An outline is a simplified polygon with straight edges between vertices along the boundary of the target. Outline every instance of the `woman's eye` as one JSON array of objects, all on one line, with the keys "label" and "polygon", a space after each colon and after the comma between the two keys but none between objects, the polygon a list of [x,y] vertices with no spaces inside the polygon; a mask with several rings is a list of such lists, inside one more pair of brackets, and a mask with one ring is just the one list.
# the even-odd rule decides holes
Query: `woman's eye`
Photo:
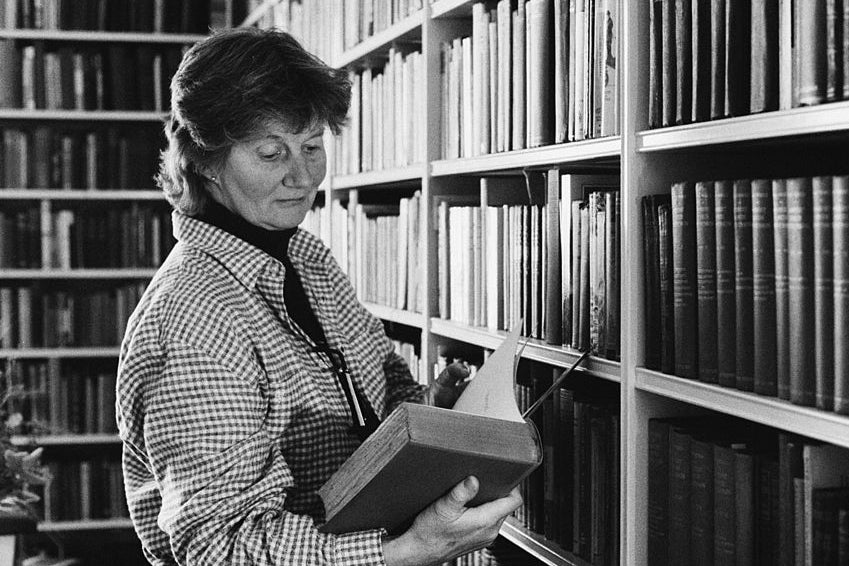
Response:
[{"label": "woman's eye", "polygon": [[266,159],[274,159],[280,156],[283,150],[278,146],[274,145],[263,145],[258,150],[258,154],[261,158]]},{"label": "woman's eye", "polygon": [[309,155],[315,154],[317,152],[321,149],[321,146],[317,145],[309,145],[304,147],[304,151]]}]

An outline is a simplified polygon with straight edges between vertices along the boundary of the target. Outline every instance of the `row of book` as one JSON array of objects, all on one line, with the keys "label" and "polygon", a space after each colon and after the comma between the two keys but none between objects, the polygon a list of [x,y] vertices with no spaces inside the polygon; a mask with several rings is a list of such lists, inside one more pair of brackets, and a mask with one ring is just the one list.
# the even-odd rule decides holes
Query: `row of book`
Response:
[{"label": "row of book", "polygon": [[349,125],[337,139],[335,174],[346,174],[395,168],[424,162],[426,137],[422,135],[426,126],[425,100],[426,90],[423,84],[423,58],[419,50],[405,54],[391,47],[388,60],[381,69],[369,67],[349,74],[352,82],[352,99],[349,117]]},{"label": "row of book", "polygon": [[89,124],[78,127],[35,126],[26,128],[3,128],[0,150],[0,188],[25,189],[152,189],[159,151],[164,142],[159,128],[114,125],[92,128]]},{"label": "row of book", "polygon": [[108,207],[92,206],[77,208],[51,209],[48,201],[42,201],[41,206],[24,208],[16,211],[0,211],[0,267],[58,269],[93,268],[150,268],[159,266],[175,242],[172,232],[170,212],[161,204],[127,203]]},{"label": "row of book", "polygon": [[674,183],[670,195],[653,195],[643,198],[645,258],[646,336],[657,338],[646,341],[646,367],[681,376],[790,400],[794,403],[849,414],[849,361],[844,342],[849,329],[849,176],[821,176],[815,177]]},{"label": "row of book", "polygon": [[521,320],[524,335],[614,359],[619,358],[620,226],[619,217],[618,176],[563,174],[556,168],[540,175],[544,184],[510,178],[482,178],[480,204],[464,205],[461,197],[442,197],[437,207],[437,264],[440,317],[494,330],[508,330]]},{"label": "row of book", "polygon": [[344,26],[342,30],[344,39],[343,45],[346,50],[352,48],[363,41],[401,21],[416,12],[423,8],[423,0],[344,0]]},{"label": "row of book", "polygon": [[9,431],[15,434],[37,435],[42,434],[66,434],[117,433],[115,414],[115,397],[116,375],[114,363],[109,367],[102,363],[74,360],[62,361],[53,358],[46,360],[17,360],[7,363],[3,373],[6,388],[7,408],[11,415],[20,415]]},{"label": "row of book", "polygon": [[761,0],[750,2],[731,0],[653,0],[650,5],[649,94],[649,123],[651,127],[667,126],[849,99],[849,11],[846,3],[839,0]]},{"label": "row of book", "polygon": [[181,46],[145,44],[132,45],[119,42],[83,47],[62,44],[57,47],[39,40],[28,43],[7,39],[0,41],[0,55],[4,62],[0,75],[0,107],[57,110],[131,110],[164,112],[170,105],[170,80],[181,60],[184,50]]},{"label": "row of book", "polygon": [[520,0],[513,10],[511,0],[502,0],[490,11],[483,2],[472,5],[472,35],[442,43],[441,88],[443,158],[459,158],[613,135],[619,133],[618,66],[618,3],[612,0],[527,0]]},{"label": "row of book", "polygon": [[74,460],[54,460],[46,463],[47,471],[53,478],[44,486],[43,507],[43,517],[45,521],[66,521],[123,518],[128,518],[129,514],[124,493],[123,471],[120,460],[102,457],[88,459]]},{"label": "row of book", "polygon": [[648,561],[653,565],[713,564],[718,565],[748,564],[837,566],[849,560],[849,450],[762,428],[725,417],[653,419],[649,420],[648,473]]},{"label": "row of book", "polygon": [[[334,217],[334,225],[348,227],[337,231],[341,240],[334,249],[334,254],[347,273],[361,301],[373,303],[413,312],[422,312],[424,288],[421,273],[423,266],[421,261],[423,241],[420,224],[421,195],[417,190],[412,196],[399,199],[397,203],[383,204],[365,204],[349,201],[347,212],[339,206]],[[340,220],[342,224],[335,224],[335,220]]]},{"label": "row of book", "polygon": [[145,283],[123,284],[101,289],[75,289],[71,291],[44,289],[37,285],[14,287],[3,285],[0,289],[0,347],[7,348],[117,346],[123,337],[127,320],[138,302],[145,288]]},{"label": "row of book", "polygon": [[92,30],[96,31],[192,33],[206,34],[209,27],[228,28],[240,23],[246,15],[247,0],[127,0],[123,1],[107,0],[1,0],[0,5],[0,27],[54,30]]}]

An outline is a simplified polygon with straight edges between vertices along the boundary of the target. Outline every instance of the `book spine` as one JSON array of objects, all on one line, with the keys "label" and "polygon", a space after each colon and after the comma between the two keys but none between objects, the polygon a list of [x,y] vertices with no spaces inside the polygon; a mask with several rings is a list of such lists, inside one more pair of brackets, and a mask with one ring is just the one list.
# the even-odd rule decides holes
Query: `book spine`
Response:
[{"label": "book spine", "polygon": [[834,410],[841,414],[849,414],[849,352],[845,346],[844,340],[849,334],[849,176],[836,176],[833,180],[832,208],[834,263],[833,271],[834,301],[834,371],[836,378],[834,386]]},{"label": "book spine", "polygon": [[800,105],[814,105],[823,102],[826,98],[828,64],[827,49],[827,0],[808,0],[794,3],[794,18],[798,23],[798,30],[799,34],[797,40],[799,80],[798,87],[798,101]]},{"label": "book spine", "polygon": [[692,0],[692,14],[691,18],[692,32],[692,121],[697,122],[708,120],[711,115],[711,42],[711,0]]},{"label": "book spine", "polygon": [[752,192],[750,180],[735,180],[733,184],[734,200],[735,285],[736,319],[736,387],[741,390],[752,391],[754,387],[754,340],[753,333],[754,327],[752,235]]},{"label": "book spine", "polygon": [[778,398],[790,400],[790,379],[789,356],[790,343],[789,332],[789,313],[787,235],[787,193],[786,180],[781,179],[772,181],[773,235],[775,280],[776,324],[776,372],[777,392]]},{"label": "book spine", "polygon": [[737,565],[754,564],[754,489],[755,485],[754,478],[754,459],[752,455],[742,451],[736,451],[734,471],[735,475],[735,542]]},{"label": "book spine", "polygon": [[832,101],[840,99],[843,91],[842,60],[842,47],[841,43],[843,10],[841,8],[842,0],[826,0],[826,85],[825,100]]},{"label": "book spine", "polygon": [[690,563],[694,566],[714,566],[714,474],[713,445],[705,440],[693,438],[690,444],[690,455],[691,479],[690,492],[691,540],[691,554]]},{"label": "book spine", "polygon": [[692,75],[692,70],[687,67],[692,64],[692,11],[691,0],[674,0],[675,8],[675,31],[674,38],[676,67],[675,72],[675,124],[690,123],[692,116],[692,94],[693,90]]},{"label": "book spine", "polygon": [[714,449],[714,500],[713,504],[714,514],[714,546],[713,553],[715,566],[736,566],[736,557],[735,468],[735,455],[733,449],[728,445],[715,444]]},{"label": "book spine", "polygon": [[790,350],[790,400],[795,404],[813,406],[815,401],[814,312],[813,267],[813,236],[812,232],[813,214],[811,178],[793,178],[787,180],[788,285]]},{"label": "book spine", "polygon": [[562,307],[560,299],[562,295],[560,233],[560,174],[559,169],[550,169],[547,175],[547,202],[546,206],[547,252],[547,260],[545,264],[545,292],[547,299],[544,304],[545,314],[545,326],[544,333],[545,341],[550,344],[562,344]]},{"label": "book spine", "polygon": [[751,4],[751,69],[750,110],[753,113],[778,109],[778,0],[753,0]]},{"label": "book spine", "polygon": [[662,34],[663,38],[662,45],[662,126],[675,125],[677,104],[676,94],[677,78],[675,14],[675,0],[662,0],[663,5],[662,14]]},{"label": "book spine", "polygon": [[835,383],[834,360],[834,312],[833,267],[832,177],[819,176],[812,179],[814,268],[813,275],[814,297],[814,310],[815,384],[816,406],[823,410],[832,410],[834,406],[834,389]]},{"label": "book spine", "polygon": [[669,459],[670,455],[669,438],[669,422],[657,419],[650,419],[648,429],[649,438],[648,451],[648,491],[649,495],[648,506],[648,563],[658,566],[667,566],[669,562],[669,470]]},{"label": "book spine", "polygon": [[663,23],[663,0],[652,0],[650,8],[649,67],[649,110],[648,115],[649,127],[653,128],[660,127],[663,122],[662,116],[663,108],[662,104],[663,84],[663,54],[664,48]]},{"label": "book spine", "polygon": [[750,24],[750,0],[726,0],[726,48],[725,55],[726,59],[725,84],[726,103],[725,108],[727,116],[741,116],[749,113],[750,93]]},{"label": "book spine", "polygon": [[700,380],[709,383],[716,383],[718,379],[717,370],[717,335],[716,253],[715,202],[713,182],[697,182],[696,187],[696,233],[698,317],[698,375]]},{"label": "book spine", "polygon": [[672,220],[671,204],[666,203],[659,205],[657,213],[658,221],[659,282],[661,306],[660,311],[661,333],[661,372],[668,374],[675,374],[675,343],[676,333],[673,285],[673,251]]},{"label": "book spine", "polygon": [[657,224],[657,203],[654,195],[643,196],[641,203],[644,234],[643,238],[644,252],[644,273],[645,301],[644,308],[645,340],[644,363],[648,369],[660,370],[661,327],[660,320],[661,305],[660,300],[659,262]]},{"label": "book spine", "polygon": [[717,339],[717,353],[718,383],[724,386],[734,387],[736,383],[736,321],[735,270],[734,203],[732,183],[728,181],[715,181],[714,186],[715,195],[716,241],[716,250],[717,328],[719,332]]},{"label": "book spine", "polygon": [[754,391],[759,394],[773,396],[777,395],[776,362],[777,357],[776,342],[776,313],[774,251],[772,212],[772,184],[770,180],[758,179],[752,181],[752,230],[754,353]]},{"label": "book spine", "polygon": [[696,260],[694,252],[696,248],[696,232],[695,199],[693,187],[686,183],[675,183],[672,188],[672,236],[673,258],[673,282],[675,337],[675,374],[683,377],[694,378],[698,377],[698,351],[696,282]]},{"label": "book spine", "polygon": [[689,558],[691,554],[691,523],[692,517],[690,513],[691,468],[690,463],[690,438],[685,430],[673,427],[670,431],[669,436],[669,534],[668,556],[670,564],[689,564]]},{"label": "book spine", "polygon": [[711,104],[710,115],[713,120],[725,116],[725,17],[726,13],[725,0],[712,0],[711,5],[711,27]]}]

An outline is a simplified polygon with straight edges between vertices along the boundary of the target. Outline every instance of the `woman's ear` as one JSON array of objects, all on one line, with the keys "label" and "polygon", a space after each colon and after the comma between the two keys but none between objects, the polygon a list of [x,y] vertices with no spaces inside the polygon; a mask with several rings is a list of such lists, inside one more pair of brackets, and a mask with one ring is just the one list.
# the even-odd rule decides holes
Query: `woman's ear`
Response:
[{"label": "woman's ear", "polygon": [[218,178],[215,171],[207,167],[202,168],[198,168],[198,174],[206,180],[218,185]]}]

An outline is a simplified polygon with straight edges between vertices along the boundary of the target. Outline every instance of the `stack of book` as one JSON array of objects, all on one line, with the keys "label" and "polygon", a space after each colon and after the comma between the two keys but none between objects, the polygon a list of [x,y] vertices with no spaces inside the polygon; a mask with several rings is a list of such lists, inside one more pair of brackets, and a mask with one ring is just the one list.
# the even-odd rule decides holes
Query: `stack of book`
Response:
[{"label": "stack of book", "polygon": [[210,26],[219,27],[232,27],[244,18],[247,5],[246,0],[191,0],[173,1],[151,0],[131,0],[119,3],[106,0],[3,0],[0,4],[0,27],[54,30],[86,30],[130,32],[207,33]]},{"label": "stack of book", "polygon": [[114,364],[85,360],[61,361],[54,358],[47,360],[19,360],[6,363],[3,373],[7,383],[9,413],[21,415],[21,422],[10,430],[16,434],[64,434],[116,433],[115,405],[115,371]]},{"label": "stack of book", "polygon": [[175,242],[172,232],[170,213],[160,204],[146,205],[137,201],[126,205],[103,208],[96,207],[52,210],[48,206],[26,208],[15,212],[0,212],[0,267],[60,269],[87,268],[124,268],[157,267],[164,259]]},{"label": "stack of book", "polygon": [[849,99],[849,9],[845,3],[834,0],[760,0],[749,2],[730,0],[652,0],[650,13],[649,88],[649,126],[656,127],[694,122]]},{"label": "stack of book", "polygon": [[510,0],[499,0],[491,11],[483,2],[472,4],[472,35],[443,43],[441,72],[442,100],[442,155],[446,160],[614,135],[619,132],[618,69],[618,3],[612,0],[578,1],[520,0],[513,10]]},{"label": "stack of book", "polygon": [[423,59],[419,50],[404,54],[394,47],[389,49],[388,60],[382,67],[369,67],[349,74],[353,86],[349,126],[337,140],[336,160],[334,173],[340,175],[402,167],[424,162],[426,136],[413,134],[425,130],[425,98],[426,90],[423,86]]},{"label": "stack of book", "polygon": [[849,450],[808,440],[794,435],[759,428],[727,418],[702,417],[674,419],[653,419],[649,421],[648,475],[649,517],[648,560],[653,565],[679,564],[682,556],[690,556],[693,564],[799,564],[834,565],[847,563],[849,543]]},{"label": "stack of book", "polygon": [[117,346],[123,337],[127,319],[138,302],[145,288],[144,282],[99,288],[60,290],[35,285],[25,286],[0,286],[0,346],[7,348]]},{"label": "stack of book", "polygon": [[124,494],[123,474],[120,459],[101,456],[84,459],[75,459],[69,458],[47,462],[46,466],[52,478],[44,487],[43,508],[43,520],[48,521],[63,521],[124,518],[128,518],[129,514]]},{"label": "stack of book", "polygon": [[849,334],[849,212],[849,176],[820,176],[811,178],[737,180],[675,183],[670,195],[653,195],[643,198],[646,301],[646,336],[655,338],[646,342],[645,366],[663,372],[789,400],[794,403],[847,414],[849,410],[849,361],[843,341]]},{"label": "stack of book", "polygon": [[161,135],[158,127],[109,125],[101,127],[69,127],[45,126],[1,128],[2,144],[0,148],[0,188],[20,189],[24,188],[99,189],[150,189],[156,168]]}]

